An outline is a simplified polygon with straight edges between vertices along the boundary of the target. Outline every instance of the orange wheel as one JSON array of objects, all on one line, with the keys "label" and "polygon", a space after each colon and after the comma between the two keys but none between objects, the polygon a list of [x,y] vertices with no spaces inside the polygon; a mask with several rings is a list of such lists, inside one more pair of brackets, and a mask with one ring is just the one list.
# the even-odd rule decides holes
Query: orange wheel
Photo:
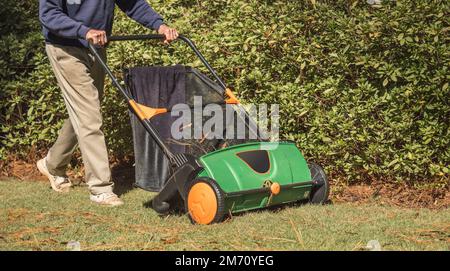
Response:
[{"label": "orange wheel", "polygon": [[193,223],[202,224],[209,224],[222,221],[224,214],[224,200],[223,193],[213,179],[201,178],[193,181],[189,187],[186,199],[186,205],[188,213]]}]

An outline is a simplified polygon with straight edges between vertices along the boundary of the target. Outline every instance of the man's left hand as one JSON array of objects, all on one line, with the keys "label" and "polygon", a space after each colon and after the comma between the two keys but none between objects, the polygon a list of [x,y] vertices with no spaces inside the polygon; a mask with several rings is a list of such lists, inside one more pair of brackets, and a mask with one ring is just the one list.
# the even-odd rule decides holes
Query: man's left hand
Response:
[{"label": "man's left hand", "polygon": [[168,44],[174,40],[178,38],[179,35],[176,29],[170,27],[164,24],[163,24],[159,27],[158,32],[160,34],[161,34],[165,35],[166,39],[165,37],[164,43]]}]

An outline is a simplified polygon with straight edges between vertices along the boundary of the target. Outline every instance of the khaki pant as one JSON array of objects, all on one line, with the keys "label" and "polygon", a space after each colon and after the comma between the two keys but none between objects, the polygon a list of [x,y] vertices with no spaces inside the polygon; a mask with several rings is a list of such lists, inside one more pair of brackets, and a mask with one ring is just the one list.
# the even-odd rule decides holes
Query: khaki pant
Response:
[{"label": "khaki pant", "polygon": [[[100,109],[100,100],[102,95],[105,75],[102,68],[87,48],[46,44],[46,51],[63,96],[69,117],[64,123],[54,144],[47,155],[47,166],[50,173],[59,176],[64,176],[67,166],[78,143],[85,168],[85,179],[91,193],[96,194],[112,192],[113,186],[104,135],[101,130],[102,120]],[[106,59],[105,49],[98,50],[102,58]]]}]

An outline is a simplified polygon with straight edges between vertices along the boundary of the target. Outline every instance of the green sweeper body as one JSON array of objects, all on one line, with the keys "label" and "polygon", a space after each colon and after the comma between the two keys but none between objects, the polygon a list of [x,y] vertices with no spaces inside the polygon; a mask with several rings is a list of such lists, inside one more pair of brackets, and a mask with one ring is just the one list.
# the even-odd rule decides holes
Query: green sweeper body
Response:
[{"label": "green sweeper body", "polygon": [[253,142],[233,146],[204,155],[198,159],[203,168],[197,176],[199,178],[206,178],[214,180],[219,186],[223,193],[226,212],[236,213],[276,205],[308,199],[313,185],[311,174],[306,161],[294,143],[288,142]]},{"label": "green sweeper body", "polygon": [[302,201],[321,204],[327,200],[329,191],[328,181],[322,168],[314,163],[308,164],[294,142],[252,142],[232,146],[209,153],[200,157],[196,160],[200,166],[195,175],[190,178],[185,190],[180,189],[185,207],[192,222],[200,224],[208,224],[222,221],[227,215],[257,209],[284,204]]}]

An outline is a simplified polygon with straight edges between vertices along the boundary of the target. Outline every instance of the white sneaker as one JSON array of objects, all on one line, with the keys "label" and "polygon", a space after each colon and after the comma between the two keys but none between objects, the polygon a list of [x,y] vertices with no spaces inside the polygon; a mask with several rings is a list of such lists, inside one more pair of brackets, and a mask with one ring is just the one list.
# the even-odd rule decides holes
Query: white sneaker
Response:
[{"label": "white sneaker", "polygon": [[50,174],[46,165],[46,158],[43,158],[37,162],[37,167],[39,171],[49,179],[51,186],[54,191],[61,192],[68,192],[72,184],[68,178],[67,177],[57,176]]},{"label": "white sneaker", "polygon": [[98,204],[104,205],[115,206],[123,205],[124,203],[117,195],[111,192],[107,193],[103,193],[96,195],[90,195],[90,200]]}]

